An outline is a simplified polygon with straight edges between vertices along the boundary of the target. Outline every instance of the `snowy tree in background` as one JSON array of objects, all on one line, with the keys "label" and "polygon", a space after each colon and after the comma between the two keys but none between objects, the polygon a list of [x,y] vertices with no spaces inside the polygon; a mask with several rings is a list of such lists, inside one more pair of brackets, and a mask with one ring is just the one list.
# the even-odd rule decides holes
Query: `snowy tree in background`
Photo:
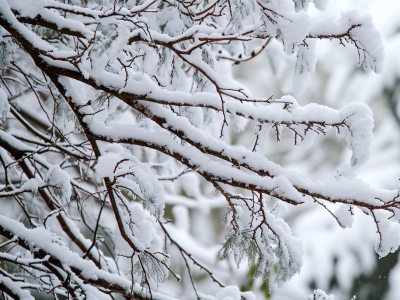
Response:
[{"label": "snowy tree in background", "polygon": [[[240,274],[231,268],[248,263],[253,277],[260,277],[269,282],[270,273],[279,286],[301,271],[303,251],[300,240],[294,237],[283,217],[288,205],[296,206],[309,203],[325,208],[342,228],[351,227],[355,211],[360,210],[375,222],[377,234],[376,251],[381,257],[395,251],[400,243],[399,190],[376,189],[356,177],[356,172],[368,159],[372,137],[373,120],[371,110],[365,104],[351,103],[339,110],[316,104],[300,106],[292,95],[277,99],[270,95],[255,97],[232,78],[232,66],[258,56],[273,41],[278,42],[287,54],[297,56],[293,80],[293,96],[299,96],[305,91],[305,79],[315,70],[318,39],[335,40],[355,48],[359,66],[378,73],[382,70],[383,52],[380,36],[369,17],[354,11],[343,12],[340,18],[312,19],[306,11],[310,1],[275,0],[269,1],[114,1],[108,0],[56,1],[0,0],[0,58],[1,76],[0,105],[2,125],[0,132],[1,188],[0,243],[0,287],[3,296],[15,299],[33,299],[40,294],[78,299],[109,299],[120,295],[128,299],[254,299],[254,294],[238,289]],[[292,133],[294,146],[311,147],[315,136],[332,130],[345,139],[352,154],[350,162],[339,167],[334,178],[313,182],[304,174],[286,169],[264,156],[270,136],[280,142],[284,129]],[[217,227],[206,223],[203,217],[217,207],[225,209],[222,217],[224,239],[218,239]],[[217,289],[195,286],[198,269],[213,281]],[[237,137],[249,127],[253,130],[251,146],[238,143]],[[182,277],[183,286],[191,285],[192,292],[178,287]],[[311,297],[328,297],[320,290]],[[318,8],[326,1],[315,1]],[[168,276],[176,281],[164,283]],[[204,295],[211,290],[215,296]]]}]

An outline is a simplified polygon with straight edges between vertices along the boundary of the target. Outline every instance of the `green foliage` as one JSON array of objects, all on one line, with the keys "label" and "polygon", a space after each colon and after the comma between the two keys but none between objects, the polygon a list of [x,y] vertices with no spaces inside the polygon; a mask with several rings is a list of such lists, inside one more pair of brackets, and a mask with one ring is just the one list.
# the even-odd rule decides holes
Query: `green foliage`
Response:
[{"label": "green foliage", "polygon": [[[257,268],[258,268],[258,264],[252,264],[250,267],[246,277],[246,281],[245,284],[242,284],[240,289],[244,292],[244,291],[253,290],[255,282],[255,278],[258,276],[255,276]],[[272,297],[271,288],[269,280],[266,280],[262,282],[262,283],[258,288],[263,294],[266,299],[270,299]]]}]

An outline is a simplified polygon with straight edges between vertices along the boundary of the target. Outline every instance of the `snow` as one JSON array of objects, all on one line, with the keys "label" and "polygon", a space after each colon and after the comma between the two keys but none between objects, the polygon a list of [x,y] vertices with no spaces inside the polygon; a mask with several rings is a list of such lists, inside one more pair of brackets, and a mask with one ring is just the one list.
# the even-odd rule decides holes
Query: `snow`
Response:
[{"label": "snow", "polygon": [[309,296],[308,300],[334,300],[334,296],[332,295],[328,295],[323,291],[319,289],[317,290],[315,290],[313,294]]},{"label": "snow", "polygon": [[17,1],[11,1],[11,8],[17,11],[21,16],[34,18],[39,14],[43,20],[56,24],[58,29],[62,29],[65,28],[82,33],[85,37],[89,39],[93,37],[93,33],[89,30],[85,28],[84,24],[81,23],[74,20],[64,18],[57,13],[53,11],[49,10],[44,10],[43,8],[46,4],[47,1],[43,0],[37,0],[36,5],[31,5],[30,1],[22,0]]},{"label": "snow", "polygon": [[321,19],[313,24],[310,31],[310,37],[327,36],[331,35],[338,36],[345,34],[348,34],[349,38],[345,41],[352,44],[356,47],[358,55],[358,66],[363,65],[365,70],[371,70],[377,73],[381,73],[383,65],[384,56],[384,52],[381,35],[374,25],[370,15],[363,15],[355,10],[351,10],[342,13],[340,18],[336,20],[332,18],[325,19]]},{"label": "snow", "polygon": [[[116,147],[110,147],[109,152],[99,157],[98,163],[95,168],[96,172],[102,177],[109,177],[111,181],[116,180],[117,184],[132,191],[143,200],[144,206],[154,215],[158,218],[163,215],[165,201],[165,197],[163,191],[163,187],[153,174],[148,165],[139,162],[137,158],[131,155],[124,153],[115,153],[111,151],[116,149]],[[131,175],[134,178],[130,178]]]},{"label": "snow", "polygon": [[[255,275],[268,277],[275,263],[279,267],[275,280],[279,286],[301,271],[304,252],[300,239],[293,234],[286,217],[290,210],[285,203],[307,206],[316,199],[333,206],[326,207],[343,228],[353,226],[353,211],[359,207],[377,226],[376,252],[382,257],[398,248],[400,239],[397,209],[392,215],[386,209],[397,205],[398,189],[380,189],[357,177],[371,155],[374,123],[371,109],[364,103],[332,104],[336,109],[313,103],[302,105],[292,96],[307,95],[306,80],[316,72],[319,39],[349,43],[358,56],[358,65],[378,73],[383,71],[384,54],[381,37],[370,16],[353,11],[344,12],[338,19],[325,13],[319,20],[307,11],[312,1],[272,0],[268,1],[234,0],[227,5],[219,2],[167,3],[148,1],[139,4],[129,1],[101,6],[93,2],[81,8],[76,0],[65,3],[49,0],[38,0],[33,7],[28,0],[9,1],[0,0],[0,17],[3,24],[22,46],[38,54],[35,61],[42,69],[37,69],[21,47],[15,60],[29,75],[25,80],[43,94],[58,94],[44,112],[54,117],[46,119],[41,129],[24,128],[8,115],[11,92],[2,87],[0,91],[0,114],[4,123],[11,122],[0,131],[1,143],[26,155],[23,159],[35,176],[28,181],[16,164],[18,187],[1,192],[4,198],[19,193],[27,203],[33,198],[36,207],[43,208],[36,193],[46,186],[60,210],[57,215],[85,247],[91,247],[92,241],[83,237],[79,223],[85,223],[92,230],[95,221],[87,217],[83,207],[92,200],[97,210],[101,199],[112,228],[119,221],[115,236],[122,235],[134,250],[122,242],[114,245],[134,254],[132,276],[143,283],[146,270],[151,281],[163,282],[168,274],[169,255],[163,253],[171,248],[158,223],[164,222],[164,211],[174,214],[174,223],[164,225],[173,239],[219,275],[230,270],[232,260],[216,266],[222,232],[234,238],[242,246],[233,245],[228,252],[233,252],[236,265],[241,268],[243,255],[253,251],[259,263]],[[0,215],[0,224],[14,235],[26,240],[32,252],[41,249],[60,262],[64,270],[77,284],[84,285],[88,298],[104,298],[108,296],[85,282],[105,280],[129,292],[132,284],[121,272],[112,274],[98,269],[94,263],[68,247],[70,240],[63,240],[51,232],[57,224],[29,229],[16,220]],[[338,138],[345,138],[352,157],[336,169],[336,175],[312,179],[265,157],[275,146],[268,140],[276,134],[279,140],[285,133],[285,128],[295,133],[295,143],[312,150],[318,133],[324,136],[328,128],[335,130]],[[247,57],[268,38],[273,38],[277,55],[280,61],[272,63],[276,67],[282,66],[282,60],[296,58],[291,96],[279,90],[280,99],[255,97],[230,75],[233,63]],[[65,40],[54,41],[17,19],[21,17],[42,19],[70,32]],[[229,285],[215,293],[217,300],[255,299],[252,293],[241,293],[236,286]],[[217,230],[213,223],[205,224],[205,216],[229,205],[227,228]],[[80,161],[62,149],[80,150],[89,157]],[[58,80],[66,92],[61,97],[49,80]],[[147,296],[149,291],[135,282],[134,291]],[[318,289],[313,295],[315,299],[332,299]],[[100,91],[113,99],[96,104]],[[170,298],[158,293],[150,286],[155,300]],[[326,0],[313,1],[320,10],[328,4]],[[26,138],[17,132],[32,132],[39,138]],[[232,271],[232,277],[244,277],[244,271]],[[62,105],[63,112],[56,116],[56,105]],[[70,202],[79,204],[78,212],[72,209]],[[207,196],[218,193],[214,189],[224,191],[213,199]],[[92,255],[102,254],[93,244]],[[138,257],[149,263],[140,268]],[[48,153],[50,140],[56,153]],[[212,235],[207,242],[195,238]],[[32,118],[43,113],[32,109]],[[21,286],[7,281],[18,292]],[[55,213],[43,209],[40,216]],[[116,198],[110,208],[109,196]],[[249,146],[257,136],[257,146]],[[103,231],[105,221],[98,216]],[[96,156],[91,152],[91,147],[97,147]],[[276,74],[290,78],[278,69]],[[128,262],[125,251],[121,251],[123,259]],[[327,272],[323,265],[316,271]],[[192,220],[200,220],[195,229]],[[187,168],[193,172],[182,176]],[[233,214],[238,218],[234,227]],[[74,127],[80,121],[80,130]]]},{"label": "snow", "polygon": [[316,60],[316,40],[309,40],[306,45],[301,45],[297,52],[297,59],[295,68],[295,72],[293,82],[293,93],[298,96],[300,96],[303,94],[306,87],[306,81],[309,74],[315,72]]},{"label": "snow", "polygon": [[14,297],[18,297],[18,299],[25,300],[34,300],[34,297],[30,294],[29,290],[23,289],[21,289],[25,287],[30,285],[28,285],[22,282],[15,281],[10,278],[6,277],[1,274],[0,275],[0,283],[5,285],[5,286],[11,290],[12,294]]},{"label": "snow", "polygon": [[392,222],[389,220],[390,216],[389,212],[378,211],[375,214],[377,225],[377,230],[379,234],[379,238],[375,244],[375,249],[381,258],[385,256],[389,253],[392,253],[396,251],[400,244],[400,224],[397,222]]},{"label": "snow", "polygon": [[[92,261],[82,259],[77,253],[73,252],[62,242],[55,235],[48,231],[43,227],[39,227],[32,229],[27,229],[24,225],[19,222],[0,215],[0,226],[11,234],[17,236],[28,244],[28,242],[33,252],[37,249],[43,249],[51,257],[62,263],[64,267],[71,270],[71,276],[73,273],[71,268],[75,268],[83,278],[89,281],[92,280],[104,280],[128,291],[130,291],[131,285],[130,281],[116,274],[111,274],[105,271],[98,269]],[[103,294],[93,287],[89,285],[84,284],[83,280],[79,279],[84,287],[93,293],[95,293],[96,299],[105,299],[109,297]],[[173,298],[153,292],[154,299],[165,300],[173,300]],[[138,284],[135,284],[134,290],[138,293],[140,292],[141,288]],[[74,279],[78,279],[77,275],[73,275]],[[33,298],[25,298],[29,300]]]},{"label": "snow", "polygon": [[0,118],[3,123],[6,119],[9,112],[10,108],[8,101],[7,100],[7,96],[6,94],[2,89],[0,85]]},{"label": "snow", "polygon": [[350,206],[346,205],[340,205],[337,210],[335,210],[334,214],[336,218],[337,218],[340,225],[344,228],[348,227],[348,228],[352,227],[353,221],[354,223],[354,218],[352,213],[351,210],[352,209]]},{"label": "snow", "polygon": [[70,177],[67,172],[63,170],[57,165],[53,165],[48,170],[44,179],[45,183],[52,192],[54,194],[59,197],[61,202],[58,204],[63,205],[67,204],[70,200],[72,193],[72,189],[70,183]]},{"label": "snow", "polygon": [[216,294],[216,300],[240,300],[241,298],[241,296],[239,288],[235,286],[228,286],[224,288],[221,291]]},{"label": "snow", "polygon": [[33,179],[30,179],[24,183],[23,184],[20,188],[20,190],[27,190],[31,191],[35,194],[36,194],[40,185],[36,179],[32,178]]}]

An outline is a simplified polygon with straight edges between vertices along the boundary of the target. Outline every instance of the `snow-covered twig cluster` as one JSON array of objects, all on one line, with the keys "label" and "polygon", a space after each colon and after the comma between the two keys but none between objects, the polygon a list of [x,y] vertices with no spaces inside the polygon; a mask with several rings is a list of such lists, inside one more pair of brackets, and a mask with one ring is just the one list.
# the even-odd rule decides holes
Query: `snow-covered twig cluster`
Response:
[{"label": "snow-covered twig cluster", "polygon": [[[287,54],[298,53],[293,88],[296,95],[303,93],[306,75],[315,70],[315,50],[317,39],[328,39],[353,44],[358,52],[359,64],[376,72],[381,70],[383,54],[379,33],[374,29],[371,19],[356,12],[345,12],[339,20],[313,21],[305,11],[309,2],[285,0],[261,1],[250,0],[182,1],[56,1],[0,0],[1,68],[0,106],[3,124],[0,134],[0,155],[2,171],[0,196],[13,208],[0,216],[0,233],[5,240],[1,247],[8,250],[16,245],[25,253],[1,254],[0,260],[19,269],[13,273],[1,268],[0,287],[10,297],[20,299],[32,297],[27,290],[75,298],[112,298],[116,294],[135,299],[171,299],[156,291],[171,273],[179,282],[180,278],[171,267],[168,249],[175,246],[184,261],[197,298],[203,297],[192,277],[190,264],[201,267],[222,289],[214,299],[252,299],[253,295],[222,284],[212,271],[212,267],[192,255],[173,233],[178,225],[170,224],[164,214],[166,205],[175,208],[170,199],[179,196],[187,187],[177,181],[192,172],[197,184],[210,187],[225,201],[226,241],[222,242],[221,257],[226,258],[232,253],[238,267],[245,256],[256,268],[254,275],[268,278],[274,261],[278,261],[277,283],[282,284],[300,271],[302,264],[301,242],[291,235],[291,229],[282,217],[286,204],[297,205],[307,202],[341,204],[338,210],[331,213],[343,227],[351,227],[353,209],[360,209],[374,219],[379,235],[376,251],[383,256],[397,248],[400,242],[398,227],[399,192],[375,189],[356,178],[356,170],[367,161],[372,137],[373,120],[370,108],[354,102],[339,111],[316,104],[300,106],[292,96],[258,98],[236,83],[231,74],[232,65],[247,61],[260,54],[272,39],[279,41]],[[294,133],[294,144],[310,146],[315,135],[324,134],[330,127],[346,140],[353,154],[350,163],[339,168],[336,177],[325,181],[313,182],[304,175],[283,168],[262,155],[269,135],[275,135],[278,142],[285,127]],[[250,148],[231,144],[234,126],[255,128],[254,142]],[[126,273],[120,269],[119,258],[129,263]],[[271,197],[280,201],[272,207],[268,204]]]}]

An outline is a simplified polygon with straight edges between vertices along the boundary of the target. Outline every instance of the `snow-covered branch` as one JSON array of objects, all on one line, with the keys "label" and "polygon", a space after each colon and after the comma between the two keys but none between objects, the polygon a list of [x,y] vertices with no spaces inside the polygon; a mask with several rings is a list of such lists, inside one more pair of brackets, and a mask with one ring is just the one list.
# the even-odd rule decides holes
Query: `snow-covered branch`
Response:
[{"label": "snow-covered branch", "polygon": [[[199,247],[190,247],[171,233],[173,228],[190,233],[187,209],[192,208],[190,197],[203,202],[196,206],[206,211],[213,205],[226,208],[223,221],[226,230],[225,241],[219,240],[220,248],[211,255],[229,258],[231,253],[238,268],[245,256],[255,275],[268,279],[275,261],[279,267],[274,280],[280,285],[302,270],[302,246],[284,219],[285,205],[301,205],[308,202],[325,207],[342,227],[350,227],[354,209],[360,209],[376,223],[378,233],[377,252],[383,256],[396,249],[400,243],[397,233],[400,203],[398,190],[379,190],[358,179],[356,172],[368,160],[372,138],[373,120],[371,110],[364,104],[352,103],[339,110],[316,104],[301,106],[291,95],[277,99],[270,95],[255,97],[231,77],[232,65],[248,61],[262,54],[272,41],[279,43],[287,54],[298,53],[293,82],[294,95],[304,92],[306,75],[315,70],[317,40],[326,39],[352,44],[358,52],[358,64],[377,72],[381,71],[383,52],[380,37],[369,17],[346,11],[339,20],[314,21],[305,11],[308,3],[288,0],[258,1],[253,0],[193,1],[66,1],[39,0],[33,6],[29,0],[0,0],[0,35],[1,57],[0,114],[4,126],[0,129],[0,197],[14,204],[15,208],[0,214],[0,233],[6,241],[0,247],[6,249],[12,245],[24,253],[0,252],[0,259],[6,264],[18,265],[30,280],[26,282],[0,268],[0,286],[8,296],[17,299],[33,297],[26,291],[31,290],[80,299],[114,297],[117,293],[128,299],[172,299],[159,286],[171,277],[180,282],[171,248],[177,249],[197,298],[202,298],[192,274],[192,266],[200,267],[222,290],[209,299],[255,299],[253,294],[240,292],[238,288],[224,285],[213,272],[226,269],[206,260]],[[265,141],[271,136],[280,141],[285,128],[294,135],[294,145],[312,146],[314,137],[334,130],[339,138],[345,138],[352,155],[350,162],[338,168],[335,178],[313,182],[304,174],[288,170],[264,156]],[[236,127],[253,129],[251,146],[234,142]],[[210,189],[218,195],[216,199],[203,200]],[[178,205],[170,201],[171,197],[189,199]],[[327,205],[341,204],[341,208],[332,213]],[[176,211],[172,226],[169,219]]]}]

